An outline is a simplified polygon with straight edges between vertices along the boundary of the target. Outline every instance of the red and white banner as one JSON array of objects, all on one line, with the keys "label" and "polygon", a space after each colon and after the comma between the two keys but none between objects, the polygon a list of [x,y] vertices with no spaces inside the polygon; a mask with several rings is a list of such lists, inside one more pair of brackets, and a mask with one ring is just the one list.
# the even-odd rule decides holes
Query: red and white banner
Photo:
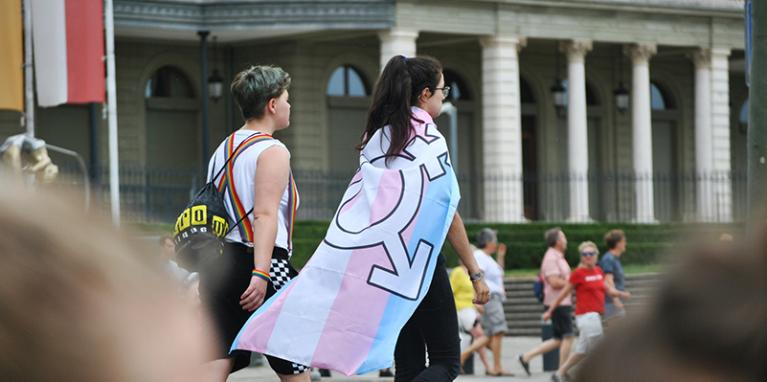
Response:
[{"label": "red and white banner", "polygon": [[34,52],[34,62],[38,105],[44,107],[54,106],[66,103],[76,103],[105,102],[104,35],[103,0],[32,0],[32,21]]}]

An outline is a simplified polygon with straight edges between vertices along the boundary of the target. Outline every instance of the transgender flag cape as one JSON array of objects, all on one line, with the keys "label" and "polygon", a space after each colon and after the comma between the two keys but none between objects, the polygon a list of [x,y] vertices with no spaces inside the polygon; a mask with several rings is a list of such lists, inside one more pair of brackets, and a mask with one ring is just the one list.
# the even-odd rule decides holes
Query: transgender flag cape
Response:
[{"label": "transgender flag cape", "polygon": [[428,291],[435,269],[437,259],[460,198],[456,178],[450,163],[445,140],[425,111],[413,108],[414,116],[425,123],[413,121],[414,135],[403,153],[386,168],[384,156],[389,139],[381,136],[383,128],[374,135],[360,155],[360,167],[352,179],[324,239],[300,274],[257,310],[242,329],[231,348],[260,352],[302,364],[335,370],[347,375],[360,374],[392,366],[396,341],[400,331]]}]

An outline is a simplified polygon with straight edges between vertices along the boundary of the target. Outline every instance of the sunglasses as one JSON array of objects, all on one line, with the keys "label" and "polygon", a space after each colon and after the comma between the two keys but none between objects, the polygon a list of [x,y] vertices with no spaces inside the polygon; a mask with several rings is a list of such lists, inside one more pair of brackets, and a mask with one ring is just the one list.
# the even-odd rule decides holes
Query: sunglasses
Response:
[{"label": "sunglasses", "polygon": [[591,256],[595,256],[599,253],[591,251],[581,252],[581,256],[585,256],[589,257]]}]

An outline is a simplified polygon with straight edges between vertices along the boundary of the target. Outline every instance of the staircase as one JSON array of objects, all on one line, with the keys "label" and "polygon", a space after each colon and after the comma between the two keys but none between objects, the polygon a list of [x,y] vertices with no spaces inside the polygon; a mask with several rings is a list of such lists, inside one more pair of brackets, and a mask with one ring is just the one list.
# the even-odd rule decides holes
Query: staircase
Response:
[{"label": "staircase", "polygon": [[[506,300],[503,305],[509,328],[508,336],[528,336],[541,337],[541,316],[544,312],[542,304],[538,302],[533,293],[534,277],[519,278],[515,277],[505,279]],[[630,275],[626,276],[626,289],[632,293],[632,298],[625,304],[628,312],[636,311],[646,304],[659,280],[659,275],[655,273]]]}]

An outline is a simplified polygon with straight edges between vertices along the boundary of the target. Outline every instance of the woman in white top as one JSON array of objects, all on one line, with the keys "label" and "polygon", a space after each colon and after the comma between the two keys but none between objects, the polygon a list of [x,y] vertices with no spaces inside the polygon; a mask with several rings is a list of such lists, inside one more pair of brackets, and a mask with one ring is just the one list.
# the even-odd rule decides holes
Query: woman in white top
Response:
[{"label": "woman in white top", "polygon": [[[290,153],[282,143],[272,137],[272,133],[289,127],[290,111],[288,92],[291,77],[279,67],[254,66],[237,74],[231,86],[231,90],[245,121],[244,125],[224,140],[211,158],[209,166],[209,179],[220,173],[213,181],[223,193],[225,206],[234,226],[226,238],[223,256],[216,257],[200,267],[200,297],[209,309],[220,341],[216,359],[210,363],[211,380],[225,381],[230,373],[249,365],[250,352],[240,351],[229,352],[232,342],[253,311],[297,274],[289,262],[292,246],[292,227],[298,203],[298,194],[290,171]],[[269,364],[282,381],[309,381],[308,368],[268,355]]]},{"label": "woman in white top", "polygon": [[[474,252],[474,256],[479,266],[484,273],[490,293],[490,298],[488,302],[483,308],[481,322],[486,334],[490,337],[489,347],[493,354],[493,370],[487,370],[486,374],[494,376],[509,376],[513,374],[503,370],[501,362],[502,358],[502,343],[503,337],[508,330],[508,326],[503,306],[505,298],[504,275],[505,257],[507,248],[505,244],[498,243],[496,231],[489,228],[484,228],[477,233],[476,242],[477,248]],[[496,254],[495,260],[491,255]]]}]

